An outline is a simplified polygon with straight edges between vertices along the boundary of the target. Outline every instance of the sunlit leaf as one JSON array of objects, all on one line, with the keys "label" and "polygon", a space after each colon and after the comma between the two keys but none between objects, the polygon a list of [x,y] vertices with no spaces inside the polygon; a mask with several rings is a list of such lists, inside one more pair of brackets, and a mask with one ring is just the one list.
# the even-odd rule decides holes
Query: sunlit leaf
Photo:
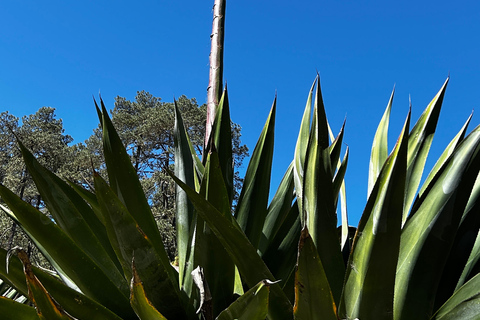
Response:
[{"label": "sunlit leaf", "polygon": [[[187,269],[191,272],[193,266],[187,266],[188,257],[191,255],[190,250],[195,227],[193,207],[187,197],[186,193],[178,186],[176,186],[176,198],[175,196],[176,209],[177,248],[179,260],[179,277],[180,287],[185,289],[186,293],[190,293],[192,289],[192,281],[188,277],[189,273]],[[174,130],[175,152],[175,175],[189,186],[195,189],[195,180],[194,161],[191,152],[191,143],[186,132],[182,118],[177,105],[175,103],[175,125]]]},{"label": "sunlit leaf", "polygon": [[[250,242],[237,223],[235,219],[228,219],[200,195],[186,185],[173,175],[172,177],[187,193],[190,199],[198,212],[203,218],[225,248],[238,269],[242,278],[248,286],[254,287],[260,281],[264,279],[275,281],[273,276],[257,253],[256,249]],[[276,319],[291,319],[292,307],[290,302],[282,290],[278,285],[273,285],[270,289],[269,317]]]},{"label": "sunlit leaf", "polygon": [[294,318],[300,320],[307,319],[311,320],[318,319],[329,319],[336,320],[336,306],[322,263],[315,246],[306,227],[302,231],[298,247],[298,253],[297,268],[295,280],[295,295]]},{"label": "sunlit leaf", "polygon": [[421,197],[417,199],[412,208],[412,215],[407,221],[402,232],[400,250],[395,289],[395,303],[394,310],[396,319],[410,319],[419,313],[428,315],[433,313],[433,305],[435,297],[435,292],[440,279],[442,270],[447,258],[457,229],[479,170],[478,152],[477,148],[480,140],[480,127],[477,127],[468,137],[464,139],[444,164]]},{"label": "sunlit leaf", "polygon": [[442,319],[443,320],[471,320],[478,319],[480,312],[480,274],[478,274],[470,280],[455,292],[451,297],[435,314],[431,319],[438,320]]},{"label": "sunlit leaf", "polygon": [[17,302],[11,299],[6,298],[0,296],[0,313],[3,320],[33,320],[40,319],[36,312],[35,308],[22,303]]},{"label": "sunlit leaf", "polygon": [[167,320],[153,305],[146,295],[142,282],[136,271],[135,266],[133,266],[133,276],[131,282],[131,289],[130,302],[133,308],[138,316],[140,320]]},{"label": "sunlit leaf", "polygon": [[336,206],[333,185],[333,178],[328,139],[328,127],[319,83],[317,82],[316,94],[314,104],[313,118],[305,161],[305,167],[303,186],[303,211],[300,212],[316,246],[329,281],[334,298],[337,303],[340,299],[342,289],[345,269],[343,259],[341,252],[340,240],[338,239],[337,226]]},{"label": "sunlit leaf", "polygon": [[98,113],[102,115],[103,144],[105,161],[107,168],[109,184],[111,188],[122,202],[143,231],[150,240],[166,271],[171,282],[175,282],[178,278],[172,269],[166,267],[170,264],[166,251],[156,223],[134,167],[131,162],[130,158],[112,123],[102,99],[101,102],[101,110],[97,107]]},{"label": "sunlit leaf", "polygon": [[277,190],[268,208],[268,212],[265,221],[262,232],[263,236],[260,240],[259,249],[260,254],[265,253],[278,231],[281,227],[290,211],[292,206],[292,202],[294,198],[293,162],[291,163],[283,177]]},{"label": "sunlit leaf", "polygon": [[276,105],[276,99],[275,97],[269,116],[258,140],[252,155],[245,175],[244,182],[239,198],[235,214],[238,223],[247,236],[254,247],[258,247],[262,235],[262,231],[267,212],[273,154],[274,136]]},{"label": "sunlit leaf", "polygon": [[[55,301],[59,303],[65,311],[74,317],[80,319],[103,320],[120,320],[121,318],[101,304],[93,300],[69,287],[53,274],[43,269],[32,266],[32,269],[35,275]],[[25,295],[28,296],[28,288],[27,290],[25,275],[23,271],[23,265],[17,257],[11,256],[8,262],[8,274],[6,269],[7,255],[7,250],[0,249],[0,277],[8,279],[12,285]]]},{"label": "sunlit leaf", "polygon": [[387,158],[376,180],[375,185],[371,192],[365,209],[362,215],[356,234],[347,267],[344,290],[339,310],[340,317],[350,319],[391,319],[393,307],[395,278],[400,242],[402,213],[405,187],[405,180],[407,160],[407,140],[410,121],[410,112],[392,154]]},{"label": "sunlit leaf", "polygon": [[30,205],[26,203],[2,185],[0,185],[0,195],[11,210],[7,210],[8,215],[18,223],[22,227],[39,249],[46,257],[59,273],[62,278],[69,286],[78,287],[87,296],[101,303],[114,312],[122,317],[132,315],[133,311],[128,305],[128,285],[125,281],[115,282],[87,255],[49,218]]},{"label": "sunlit leaf", "polygon": [[379,124],[374,138],[371,153],[369,166],[368,191],[369,196],[375,184],[377,178],[388,156],[388,130],[391,110],[394,96],[395,88],[392,91],[390,98],[385,111]]},{"label": "sunlit leaf", "polygon": [[100,206],[104,215],[108,235],[118,257],[121,262],[126,278],[133,278],[133,273],[131,261],[135,258],[135,263],[139,276],[144,284],[145,289],[155,307],[167,317],[181,317],[185,316],[181,301],[177,282],[172,282],[168,275],[169,265],[163,265],[161,259],[154,248],[149,237],[143,231],[123,204],[103,179],[97,174],[94,175],[95,187]]},{"label": "sunlit leaf", "polygon": [[[295,190],[299,208],[301,213],[303,210],[303,188],[305,159],[306,155],[307,149],[310,133],[311,117],[312,109],[312,102],[313,92],[316,84],[318,80],[318,75],[314,81],[310,89],[306,105],[304,112],[296,145],[294,159],[294,178]],[[302,224],[303,222],[303,215],[302,218]]]},{"label": "sunlit leaf", "polygon": [[408,158],[406,184],[406,193],[403,218],[403,223],[405,223],[409,211],[418,189],[424,169],[425,164],[430,148],[436,128],[445,92],[449,79],[447,78],[442,87],[424,111],[413,128],[410,133],[408,144]]},{"label": "sunlit leaf", "polygon": [[267,281],[263,281],[253,287],[234,302],[226,309],[220,313],[216,320],[262,320],[266,318],[268,309],[269,299],[269,285]]},{"label": "sunlit leaf", "polygon": [[59,320],[74,319],[64,311],[62,307],[53,299],[35,275],[32,269],[32,267],[26,252],[22,250],[18,250],[17,255],[22,262],[27,283],[30,301],[35,305],[37,313],[40,319],[51,320]]},{"label": "sunlit leaf", "polygon": [[38,163],[38,162],[19,140],[18,143],[21,149],[25,164],[49,210],[55,221],[70,238],[85,252],[115,281],[122,282],[123,275],[119,269],[120,266],[118,262],[108,239],[105,228],[101,221],[97,217],[93,211],[77,192],[72,189],[69,185]]}]

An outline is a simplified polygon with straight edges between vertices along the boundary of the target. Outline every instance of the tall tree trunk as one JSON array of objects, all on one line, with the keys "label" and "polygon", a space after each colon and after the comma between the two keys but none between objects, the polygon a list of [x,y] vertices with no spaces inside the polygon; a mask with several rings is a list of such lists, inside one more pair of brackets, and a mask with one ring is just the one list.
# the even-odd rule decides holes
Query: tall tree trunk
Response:
[{"label": "tall tree trunk", "polygon": [[225,12],[226,4],[226,0],[215,0],[213,8],[213,18],[211,40],[211,48],[209,60],[210,60],[209,83],[207,90],[207,114],[204,149],[204,154],[206,150],[212,127],[215,117],[216,107],[217,107],[222,94],[223,86],[223,63],[224,41]]}]

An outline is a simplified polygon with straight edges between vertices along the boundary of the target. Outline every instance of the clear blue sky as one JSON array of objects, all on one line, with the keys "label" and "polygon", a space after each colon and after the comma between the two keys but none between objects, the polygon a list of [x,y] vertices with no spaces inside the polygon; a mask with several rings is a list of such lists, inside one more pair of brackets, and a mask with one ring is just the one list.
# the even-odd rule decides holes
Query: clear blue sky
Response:
[{"label": "clear blue sky", "polygon": [[[228,81],[232,118],[243,127],[243,142],[253,149],[277,90],[278,103],[273,185],[277,185],[292,158],[301,117],[309,88],[318,70],[321,76],[323,93],[328,117],[335,132],[339,131],[342,121],[347,118],[345,141],[351,152],[346,178],[349,212],[352,224],[356,224],[366,202],[368,163],[372,139],[394,85],[396,90],[390,129],[392,147],[408,111],[408,98],[412,97],[414,122],[440,88],[447,76],[451,76],[430,159],[437,157],[479,102],[480,70],[480,3],[476,1],[329,1],[230,1],[227,5],[224,79]],[[98,122],[91,98],[100,91],[109,108],[113,108],[114,97],[120,95],[133,100],[137,90],[146,90],[168,102],[183,94],[205,103],[208,80],[208,61],[213,1],[37,1],[1,1],[0,9],[0,111],[9,111],[17,116],[34,113],[41,106],[54,106],[58,118],[62,118],[67,132],[79,143],[88,137]],[[478,115],[473,115],[472,128],[480,123]]]}]

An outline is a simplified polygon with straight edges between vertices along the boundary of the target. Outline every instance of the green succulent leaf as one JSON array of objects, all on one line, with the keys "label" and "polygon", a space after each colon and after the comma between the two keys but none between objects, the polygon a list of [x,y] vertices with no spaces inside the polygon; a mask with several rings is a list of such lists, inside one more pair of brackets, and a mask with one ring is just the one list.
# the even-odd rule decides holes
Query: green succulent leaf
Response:
[{"label": "green succulent leaf", "polygon": [[442,87],[424,111],[413,128],[410,133],[408,145],[408,159],[406,183],[406,192],[403,219],[404,224],[418,189],[424,169],[425,164],[430,148],[436,128],[444,96],[449,79],[447,78]]},{"label": "green succulent leaf", "polygon": [[[351,245],[348,243],[349,239],[349,230],[347,210],[346,199],[346,189],[345,185],[344,176],[346,171],[346,167],[348,160],[349,147],[347,147],[344,157],[343,161],[341,162],[337,158],[337,171],[336,176],[334,179],[334,190],[338,190],[338,185],[340,182],[340,186],[338,191],[334,191],[334,195],[340,198],[341,228],[341,244],[342,252],[346,252]],[[335,139],[332,131],[329,125],[328,127],[329,135],[332,143],[339,139]],[[343,133],[343,127],[342,130]]]},{"label": "green succulent leaf", "polygon": [[326,274],[314,243],[306,227],[302,231],[298,247],[298,252],[297,269],[295,279],[295,294],[294,319],[302,320],[307,319],[311,320],[318,319],[327,319],[337,320],[336,307]]},{"label": "green succulent leaf", "polygon": [[471,320],[478,319],[478,315],[480,314],[480,274],[478,274],[457,290],[455,292],[451,297],[435,314],[431,319],[438,320],[462,320],[467,319]]},{"label": "green succulent leaf", "polygon": [[419,192],[419,196],[421,197],[433,179],[445,162],[450,156],[464,138],[469,124],[472,118],[473,114],[471,114],[461,129],[448,145],[438,159],[434,166],[425,180]]},{"label": "green succulent leaf", "polygon": [[294,276],[295,266],[298,252],[297,245],[300,237],[301,229],[301,224],[297,202],[293,204],[281,227],[273,239],[268,249],[264,254],[262,258],[276,279],[282,280],[280,284],[291,302],[295,300],[293,294],[294,292],[294,281],[288,282],[289,278]]},{"label": "green succulent leaf", "polygon": [[262,233],[263,235],[260,241],[259,248],[259,252],[263,255],[268,249],[274,238],[284,222],[292,207],[292,203],[294,198],[293,161],[287,169],[273,198],[268,208],[268,212],[263,227]]},{"label": "green succulent leaf", "polygon": [[386,160],[371,192],[368,201],[357,230],[347,267],[344,290],[339,310],[339,317],[349,319],[391,319],[393,309],[395,278],[400,242],[402,213],[404,196],[407,159],[407,139],[410,120],[410,111],[403,129],[392,153]]},{"label": "green succulent leaf", "polygon": [[210,137],[213,137],[213,147],[210,143],[210,149],[214,148],[218,153],[219,161],[225,184],[231,204],[233,200],[234,190],[233,180],[234,176],[234,164],[232,148],[232,133],[230,117],[229,105],[227,88],[226,85],[216,110],[215,119]]},{"label": "green succulent leaf", "polygon": [[[256,248],[252,245],[237,223],[235,219],[229,219],[219,212],[215,207],[176,177],[172,174],[172,178],[185,190],[200,216],[205,220],[229,254],[239,271],[242,278],[248,286],[253,287],[260,281],[264,279],[275,281],[273,276],[261,258],[258,256]],[[276,319],[287,319],[291,318],[292,312],[292,307],[290,302],[282,290],[278,285],[274,285],[270,289],[269,317]]]},{"label": "green succulent leaf", "polygon": [[168,275],[168,271],[172,268],[169,264],[165,266],[154,247],[150,238],[146,235],[127,209],[104,180],[96,173],[94,178],[97,195],[106,223],[107,233],[118,257],[122,265],[126,278],[130,280],[133,276],[132,261],[134,259],[138,274],[144,284],[145,289],[155,307],[167,317],[176,318],[185,316],[183,309],[177,282],[172,282]]},{"label": "green succulent leaf", "polygon": [[334,172],[340,159],[342,145],[346,121],[345,120],[340,131],[336,138],[332,139],[332,133],[330,125],[329,125],[327,121],[328,131],[329,137],[331,141],[331,145],[329,146],[330,160],[331,165],[332,163],[332,167],[331,171]]},{"label": "green succulent leaf", "polygon": [[102,219],[104,218],[97,200],[95,193],[85,189],[85,188],[72,182],[68,181],[67,182],[71,188],[75,190],[90,206],[93,211],[97,217],[102,223],[104,226],[106,222]]},{"label": "green succulent leaf", "polygon": [[338,198],[341,193],[342,187],[345,188],[344,179],[347,167],[348,160],[349,154],[349,149],[347,146],[344,157],[342,161],[339,165],[333,181],[333,189],[334,201],[335,205],[338,201]]},{"label": "green succulent leaf", "polygon": [[128,284],[124,281],[114,281],[85,253],[49,218],[33,207],[23,201],[4,186],[0,185],[0,195],[11,210],[3,210],[21,226],[54,267],[67,285],[74,288],[78,288],[87,296],[105,306],[122,317],[132,316],[133,311],[128,305]]},{"label": "green succulent leaf", "polygon": [[138,274],[134,265],[133,264],[132,270],[133,276],[131,282],[131,289],[130,302],[133,308],[138,316],[140,320],[167,320],[153,305],[146,295],[142,282]]},{"label": "green succulent leaf", "polygon": [[[213,314],[216,315],[229,306],[233,299],[235,280],[235,266],[232,260],[220,241],[202,218],[198,217],[202,222],[197,232],[203,234],[203,245],[196,246],[196,253],[197,257],[195,267],[199,265],[203,267],[205,271],[205,278],[209,288],[212,298],[212,302]],[[218,153],[214,149],[208,153],[200,194],[221,213],[227,219],[231,221],[234,219],[231,213],[230,206],[230,198],[224,180],[222,173],[222,168]]]},{"label": "green succulent leaf", "polygon": [[[303,211],[303,192],[304,170],[307,148],[310,135],[310,131],[312,108],[312,102],[313,92],[316,84],[319,80],[318,74],[310,89],[300,128],[300,131],[298,136],[295,150],[294,163],[294,178],[295,190],[299,208],[301,213]],[[303,223],[303,216],[302,221]]]},{"label": "green succulent leaf", "polygon": [[441,273],[446,261],[470,194],[479,170],[478,147],[480,140],[480,127],[477,127],[468,137],[464,139],[444,164],[423,194],[413,205],[411,217],[407,220],[402,232],[395,290],[395,319],[416,319],[420,313],[430,315],[434,312],[433,307],[436,289],[441,278]]},{"label": "green succulent leaf", "polygon": [[269,115],[269,116],[258,140],[250,160],[246,173],[236,209],[235,216],[239,224],[255,248],[259,246],[263,227],[266,217],[269,194],[272,163],[273,155],[274,135],[276,104],[276,96]]},{"label": "green succulent leaf", "polygon": [[133,166],[124,146],[117,133],[109,117],[102,99],[101,102],[101,110],[97,107],[97,111],[102,117],[103,142],[105,161],[107,169],[110,186],[111,188],[122,202],[143,231],[150,240],[166,271],[171,282],[177,281],[178,277],[171,268],[167,268],[169,265],[169,260],[166,252],[156,223],[134,167]]},{"label": "green succulent leaf", "polygon": [[40,319],[51,320],[57,320],[74,319],[66,313],[63,309],[50,295],[35,275],[32,269],[32,266],[26,252],[19,250],[17,255],[23,264],[24,272],[28,288],[29,296],[30,301],[35,305],[37,313]]},{"label": "green succulent leaf", "polygon": [[[103,320],[120,320],[121,318],[101,304],[91,299],[79,292],[69,287],[60,280],[57,276],[32,265],[32,269],[35,275],[55,301],[59,303],[66,312],[76,318],[80,319]],[[8,259],[8,274],[7,271],[7,251],[0,248],[0,277],[6,279],[18,290],[27,297],[28,291],[25,275],[23,271],[23,265],[17,257],[13,256]]]},{"label": "green succulent leaf", "polygon": [[[194,213],[193,207],[187,197],[186,193],[178,186],[176,186],[176,217],[177,239],[177,246],[179,261],[179,277],[180,287],[184,289],[188,294],[192,289],[192,279],[188,276],[193,269],[192,265],[186,265],[191,254],[189,250],[195,250],[191,246],[195,228]],[[188,137],[178,106],[175,103],[175,125],[174,130],[175,152],[175,175],[192,188],[195,188],[195,173],[194,162],[191,151],[192,145]]]},{"label": "green succulent leaf", "polygon": [[39,164],[32,154],[18,141],[26,165],[39,191],[47,206],[49,212],[53,217],[58,226],[74,241],[76,245],[86,253],[115,281],[121,282],[122,275],[119,268],[120,266],[108,239],[105,227],[81,196],[66,183],[48,170]]},{"label": "green succulent leaf", "polygon": [[475,275],[473,268],[478,260],[479,256],[477,240],[480,227],[480,215],[478,214],[480,209],[480,203],[479,199],[480,193],[480,180],[478,176],[473,187],[466,207],[451,247],[450,253],[444,267],[442,276],[439,288],[437,289],[435,305],[434,309],[438,309],[453,293],[456,289],[463,285],[468,279]]},{"label": "green succulent leaf", "polygon": [[264,320],[267,316],[269,301],[269,281],[262,281],[241,296],[226,309],[220,313],[216,320]]},{"label": "green succulent leaf", "polygon": [[390,98],[385,111],[379,124],[373,141],[369,166],[368,191],[369,196],[373,188],[383,166],[388,156],[388,130],[391,110],[393,102],[395,87],[394,87],[391,94]]},{"label": "green succulent leaf", "polygon": [[480,260],[480,231],[478,231],[476,236],[475,241],[470,254],[463,270],[459,278],[455,288],[455,291],[459,289],[473,274],[475,274],[476,269],[478,269],[478,265]]},{"label": "green succulent leaf", "polygon": [[0,312],[3,320],[33,320],[40,319],[34,307],[31,307],[25,304],[17,302],[11,299],[0,296]]},{"label": "green succulent leaf", "polygon": [[303,187],[303,212],[300,213],[303,217],[305,225],[308,229],[317,248],[329,281],[335,301],[338,303],[341,295],[345,269],[337,230],[337,220],[335,208],[336,205],[333,187],[333,177],[328,144],[328,126],[326,119],[320,86],[318,82],[317,83],[312,124],[306,155]]}]

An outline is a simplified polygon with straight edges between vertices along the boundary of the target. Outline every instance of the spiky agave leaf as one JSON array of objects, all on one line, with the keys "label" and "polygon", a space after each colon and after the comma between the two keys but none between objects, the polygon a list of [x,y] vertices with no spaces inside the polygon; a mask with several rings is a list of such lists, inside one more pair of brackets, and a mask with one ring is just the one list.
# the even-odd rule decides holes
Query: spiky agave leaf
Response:
[{"label": "spiky agave leaf", "polygon": [[429,315],[433,314],[435,294],[438,287],[443,267],[447,259],[459,224],[480,167],[478,148],[480,140],[480,127],[478,127],[464,139],[444,164],[423,194],[414,204],[411,217],[407,221],[402,232],[395,290],[395,303],[394,307],[395,319],[416,319],[421,315]]},{"label": "spiky agave leaf", "polygon": [[393,312],[395,276],[400,243],[401,228],[407,159],[407,139],[410,120],[410,111],[404,126],[393,152],[386,160],[371,192],[356,233],[347,267],[343,294],[339,310],[339,314],[342,319],[391,319]]},{"label": "spiky agave leaf", "polygon": [[244,183],[239,198],[235,213],[235,216],[240,226],[250,240],[254,247],[258,248],[262,234],[263,226],[267,215],[267,211],[273,155],[274,137],[276,106],[276,96],[270,112],[270,113],[253,152],[245,174]]}]

